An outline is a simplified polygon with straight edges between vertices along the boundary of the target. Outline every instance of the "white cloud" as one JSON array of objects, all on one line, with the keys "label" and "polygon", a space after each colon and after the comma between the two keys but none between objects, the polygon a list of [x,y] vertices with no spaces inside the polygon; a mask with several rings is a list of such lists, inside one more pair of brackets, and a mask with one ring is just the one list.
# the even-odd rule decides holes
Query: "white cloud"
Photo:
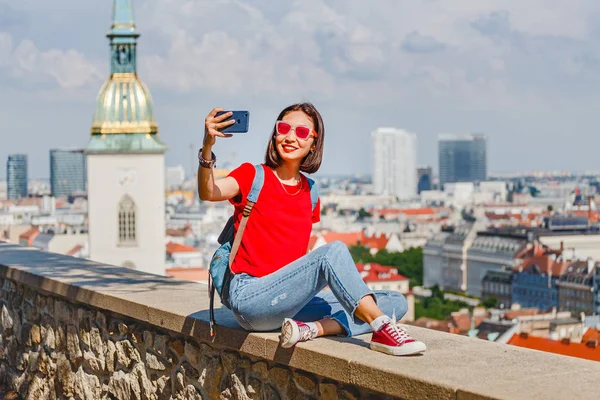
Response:
[{"label": "white cloud", "polygon": [[84,54],[72,49],[65,50],[59,49],[39,50],[31,40],[23,40],[15,46],[11,34],[6,32],[0,32],[0,68],[8,73],[8,75],[21,81],[26,84],[33,84],[48,81],[53,82],[63,89],[77,89],[92,83],[97,84],[102,77],[95,65],[88,61]]},{"label": "white cloud", "polygon": [[[204,89],[229,94],[244,92],[255,95],[322,95],[332,98],[374,99],[368,95],[377,91],[379,102],[394,100],[399,92],[410,93],[409,98],[431,96],[480,104],[518,107],[525,94],[535,96],[535,82],[526,82],[534,75],[559,76],[574,73],[578,67],[568,60],[537,72],[538,67],[551,62],[553,40],[587,41],[594,23],[589,14],[592,4],[591,0],[575,0],[567,4],[542,0],[515,2],[503,0],[466,0],[459,3],[448,0],[414,2],[409,0],[379,0],[376,5],[359,0],[303,0],[279,5],[274,12],[269,1],[222,1],[152,0],[139,11],[147,26],[166,41],[169,49],[141,55],[143,76],[150,85],[184,92]],[[573,58],[574,54],[562,48],[559,57]],[[547,87],[539,96],[546,96]],[[519,60],[532,58],[524,63]]]}]

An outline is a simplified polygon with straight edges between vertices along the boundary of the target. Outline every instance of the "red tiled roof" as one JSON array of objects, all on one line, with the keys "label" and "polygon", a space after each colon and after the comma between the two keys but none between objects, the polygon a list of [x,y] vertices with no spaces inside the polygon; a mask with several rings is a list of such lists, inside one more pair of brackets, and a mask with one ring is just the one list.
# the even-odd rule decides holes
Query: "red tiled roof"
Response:
[{"label": "red tiled roof", "polygon": [[550,274],[555,277],[559,277],[565,272],[567,268],[572,263],[568,262],[558,262],[553,260],[550,255],[543,255],[541,256],[536,256],[525,258],[521,266],[515,267],[516,271],[525,271],[535,265],[537,265],[541,271],[546,274]]},{"label": "red tiled roof", "polygon": [[355,264],[362,278],[366,282],[394,281],[408,280],[408,278],[398,273],[397,269],[394,267],[383,266],[379,264],[373,263],[366,264]]},{"label": "red tiled roof", "polygon": [[386,247],[389,240],[384,234],[380,234],[379,236],[375,235],[371,236],[372,237],[366,236],[363,231],[362,237],[360,239],[360,244],[367,247],[371,249],[375,249],[380,250]]},{"label": "red tiled roof", "polygon": [[[359,244],[368,248],[380,250],[386,247],[389,240],[384,234],[368,236],[362,231],[360,232],[325,232],[320,234],[327,244],[336,241],[340,241],[349,246],[353,246]],[[315,236],[314,243],[312,235],[309,244],[309,248],[311,248],[317,240]]]},{"label": "red tiled roof", "polygon": [[449,332],[449,325],[448,321],[435,320],[431,318],[426,317],[422,317],[413,322],[407,322],[407,324],[444,332]]},{"label": "red tiled roof", "polygon": [[192,232],[191,227],[187,224],[184,228],[178,229],[166,229],[166,234],[167,236],[178,237],[184,237],[190,235]]},{"label": "red tiled roof", "polygon": [[518,317],[523,316],[531,316],[536,315],[540,313],[540,310],[536,308],[526,308],[528,309],[514,310],[508,311],[504,314],[504,318],[507,320],[511,320]]},{"label": "red tiled roof", "polygon": [[74,255],[82,249],[84,247],[81,245],[76,245],[75,247],[70,250],[67,254],[68,256],[72,256]]},{"label": "red tiled roof", "polygon": [[[471,328],[471,313],[452,312],[449,323],[459,332],[468,332]],[[474,323],[475,327],[477,327],[488,317],[485,315],[483,316],[475,316]]]},{"label": "red tiled roof", "polygon": [[185,245],[172,242],[169,242],[166,247],[167,249],[167,253],[170,254],[184,252],[198,252],[199,250],[193,247]]},{"label": "red tiled roof", "polygon": [[178,279],[190,281],[204,281],[208,280],[208,275],[209,273],[207,269],[198,267],[192,267],[188,268],[180,267],[176,267],[174,268],[167,268],[165,271],[166,276]]},{"label": "red tiled roof", "polygon": [[19,239],[28,240],[26,241],[31,241],[41,232],[36,228],[34,227],[21,234],[19,237]]},{"label": "red tiled roof", "polygon": [[358,243],[362,236],[362,232],[346,232],[342,233],[334,232],[327,232],[321,234],[326,243],[330,243],[336,241],[340,241],[348,246],[352,246]]},{"label": "red tiled roof", "polygon": [[531,336],[514,334],[508,342],[508,344],[520,347],[542,351],[574,357],[597,361],[600,361],[600,346],[589,346],[584,343],[565,343],[544,338],[535,337]]},{"label": "red tiled roof", "polygon": [[406,208],[402,209],[394,208],[383,208],[373,212],[377,215],[391,216],[403,214],[407,216],[433,216],[438,214],[446,208],[439,207],[424,207],[422,208]]},{"label": "red tiled roof", "polygon": [[588,328],[584,334],[581,341],[583,343],[585,343],[589,341],[595,341],[597,345],[600,345],[600,332],[598,329],[592,328]]}]

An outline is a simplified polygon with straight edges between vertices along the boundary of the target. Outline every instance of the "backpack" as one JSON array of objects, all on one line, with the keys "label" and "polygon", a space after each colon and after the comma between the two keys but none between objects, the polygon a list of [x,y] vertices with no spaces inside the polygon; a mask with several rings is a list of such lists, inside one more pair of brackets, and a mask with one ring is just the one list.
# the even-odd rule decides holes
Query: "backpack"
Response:
[{"label": "backpack", "polygon": [[[234,275],[231,270],[231,266],[241,243],[244,230],[251,212],[258,198],[264,183],[264,168],[260,165],[254,165],[255,173],[251,189],[247,197],[247,201],[242,213],[243,216],[236,234],[234,236],[234,215],[230,217],[218,238],[218,242],[221,246],[216,250],[211,260],[209,267],[209,278],[208,287],[210,302],[210,335],[214,337],[214,327],[215,323],[214,310],[214,299],[215,291],[219,294],[222,304],[230,309],[229,298],[229,290],[231,279]],[[306,177],[309,183],[311,202],[313,211],[317,204],[319,195],[317,186],[311,178]]]}]

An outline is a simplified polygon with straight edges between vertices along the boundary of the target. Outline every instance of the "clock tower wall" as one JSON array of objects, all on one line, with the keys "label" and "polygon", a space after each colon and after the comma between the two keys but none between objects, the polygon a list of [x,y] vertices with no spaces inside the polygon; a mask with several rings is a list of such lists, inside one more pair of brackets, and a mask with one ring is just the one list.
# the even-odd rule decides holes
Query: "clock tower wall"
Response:
[{"label": "clock tower wall", "polygon": [[89,242],[91,259],[108,264],[130,267],[147,272],[164,275],[165,269],[165,217],[164,194],[164,154],[88,154],[88,174],[92,179],[88,189],[89,200],[88,213],[90,227]]}]

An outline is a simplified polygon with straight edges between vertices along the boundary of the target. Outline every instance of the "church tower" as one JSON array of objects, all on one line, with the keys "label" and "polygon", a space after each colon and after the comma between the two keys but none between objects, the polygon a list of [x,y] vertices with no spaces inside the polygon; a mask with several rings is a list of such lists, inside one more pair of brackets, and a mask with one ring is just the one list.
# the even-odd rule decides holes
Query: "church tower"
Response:
[{"label": "church tower", "polygon": [[110,42],[110,77],[103,85],[98,95],[91,130],[91,139],[87,148],[89,242],[91,260],[163,275],[165,270],[165,241],[164,154],[168,147],[159,140],[157,126],[154,117],[152,100],[148,89],[139,79],[136,72],[137,56],[136,42],[139,35],[135,29],[131,0],[114,0],[112,26],[107,35]]}]

